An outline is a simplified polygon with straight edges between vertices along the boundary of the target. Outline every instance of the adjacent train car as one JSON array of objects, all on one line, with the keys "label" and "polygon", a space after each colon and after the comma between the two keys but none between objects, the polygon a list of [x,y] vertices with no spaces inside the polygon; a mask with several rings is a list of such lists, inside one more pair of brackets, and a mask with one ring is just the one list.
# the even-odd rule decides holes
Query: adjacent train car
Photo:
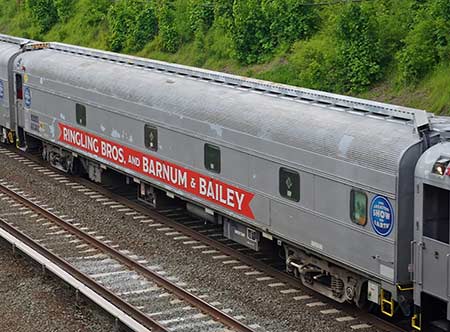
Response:
[{"label": "adjacent train car", "polygon": [[450,142],[441,142],[426,150],[417,163],[415,175],[415,200],[414,239],[412,243],[413,261],[414,301],[417,307],[413,320],[413,325],[420,328],[421,320],[432,323],[427,326],[427,331],[438,328],[445,331],[449,331],[450,309],[450,230],[449,226],[450,214]]},{"label": "adjacent train car", "polygon": [[[11,59],[13,64],[8,75],[15,79],[1,82],[12,88],[15,110],[1,109],[0,117],[13,113],[14,126],[0,124],[5,132],[14,133],[19,148],[41,148],[44,159],[65,172],[84,171],[92,181],[101,182],[109,169],[123,173],[139,185],[138,196],[153,205],[162,204],[169,197],[183,199],[188,210],[212,222],[222,224],[224,235],[255,250],[268,246],[280,249],[284,254],[287,269],[298,277],[303,284],[339,302],[347,301],[362,305],[367,301],[377,304],[386,315],[393,316],[398,308],[410,316],[414,293],[417,307],[421,306],[418,293],[432,294],[428,288],[413,287],[411,245],[416,227],[417,198],[415,170],[418,159],[423,159],[436,143],[445,140],[447,118],[435,118],[423,111],[244,78],[236,76],[56,43],[44,44],[30,42],[22,47],[23,52]],[[0,36],[0,55],[19,44]],[[416,309],[415,325],[419,327],[420,315]],[[431,195],[433,204],[441,205],[437,197]],[[438,144],[442,151],[449,151],[446,145]],[[416,235],[415,244],[424,242]]]},{"label": "adjacent train car", "polygon": [[[3,36],[0,42],[0,125],[3,129],[1,133],[1,138],[3,142],[9,141],[13,142],[13,136],[8,137],[9,130],[16,127],[15,121],[16,98],[14,98],[14,93],[13,88],[14,84],[10,84],[14,79],[12,72],[13,61],[18,54],[22,52],[21,45],[25,44],[28,40],[13,37]],[[21,82],[15,82],[16,85],[21,85]]]}]

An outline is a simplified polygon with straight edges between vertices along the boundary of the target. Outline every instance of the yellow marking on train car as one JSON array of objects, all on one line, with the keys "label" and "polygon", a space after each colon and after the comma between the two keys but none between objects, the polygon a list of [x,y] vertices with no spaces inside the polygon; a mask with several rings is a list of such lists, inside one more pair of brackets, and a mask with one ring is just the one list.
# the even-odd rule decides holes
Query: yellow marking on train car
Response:
[{"label": "yellow marking on train car", "polygon": [[[387,300],[385,297],[385,290],[383,289],[381,289],[381,312],[386,315],[390,317],[393,317],[394,313],[394,301],[391,296],[391,300]],[[388,307],[388,310],[385,310],[385,305],[389,306]]]},{"label": "yellow marking on train car", "polygon": [[419,331],[421,331],[421,314],[416,314],[418,313],[414,314],[411,320],[411,326],[415,329]]},{"label": "yellow marking on train car", "polygon": [[403,291],[407,291],[414,290],[414,287],[412,286],[403,286],[399,284],[397,284],[397,286],[398,290]]}]

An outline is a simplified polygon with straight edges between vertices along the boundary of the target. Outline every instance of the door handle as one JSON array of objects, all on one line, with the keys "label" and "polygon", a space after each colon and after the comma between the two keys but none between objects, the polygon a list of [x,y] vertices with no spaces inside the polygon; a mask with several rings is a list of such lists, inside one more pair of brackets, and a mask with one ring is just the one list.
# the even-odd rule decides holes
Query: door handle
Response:
[{"label": "door handle", "polygon": [[447,297],[450,298],[450,279],[449,281],[450,277],[450,253],[446,255],[447,261],[447,270],[446,279],[447,293]]},{"label": "door handle", "polygon": [[410,279],[414,284],[415,282],[415,268],[416,270],[415,253],[416,253],[414,249],[417,242],[418,241],[413,240],[412,242],[411,240],[410,250],[410,254],[411,268],[409,272],[410,272]]},{"label": "door handle", "polygon": [[418,254],[417,256],[418,268],[421,268],[420,269],[417,274],[417,280],[416,280],[418,285],[422,285],[423,277],[423,265],[422,258],[424,246],[423,242],[419,242],[418,244],[417,242]]}]

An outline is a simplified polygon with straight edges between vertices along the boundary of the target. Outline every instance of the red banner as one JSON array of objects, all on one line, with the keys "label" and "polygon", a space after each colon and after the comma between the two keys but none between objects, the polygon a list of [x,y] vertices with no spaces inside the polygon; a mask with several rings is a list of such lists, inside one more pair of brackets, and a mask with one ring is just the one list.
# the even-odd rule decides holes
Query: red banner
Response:
[{"label": "red banner", "polygon": [[163,160],[100,137],[67,125],[59,123],[59,131],[60,129],[59,141],[70,145],[76,148],[90,153],[107,160],[117,165],[127,168],[147,177],[152,178],[169,185],[175,188],[194,195],[213,203],[224,207],[231,211],[247,217],[254,220],[254,215],[250,207],[254,194],[215,179]]}]

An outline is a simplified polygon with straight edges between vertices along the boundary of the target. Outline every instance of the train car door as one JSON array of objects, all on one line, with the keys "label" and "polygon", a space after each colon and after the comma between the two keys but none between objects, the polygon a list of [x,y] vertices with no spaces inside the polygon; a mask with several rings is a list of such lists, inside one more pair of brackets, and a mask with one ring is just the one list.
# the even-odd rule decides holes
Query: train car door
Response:
[{"label": "train car door", "polygon": [[450,318],[450,308],[448,304],[450,301],[450,247],[449,243],[450,235],[450,190],[422,182],[421,189],[415,202],[421,201],[421,209],[415,211],[420,211],[416,217],[416,221],[421,220],[421,227],[416,227],[416,235],[413,244],[415,266],[414,270],[415,292],[415,303],[421,303],[422,313],[422,322],[439,328],[443,331],[448,331],[448,321]]},{"label": "train car door", "polygon": [[25,137],[23,128],[25,119],[24,118],[24,111],[23,104],[24,96],[23,77],[21,73],[16,73],[14,83],[15,81],[15,112],[16,126],[17,142],[18,147],[23,147],[25,144]]},{"label": "train car door", "polygon": [[450,255],[449,240],[449,198],[450,200],[449,190],[425,184],[423,186],[423,236],[421,248],[422,248],[423,282],[428,291],[438,296],[443,296],[450,299],[449,288],[449,270],[448,272]]}]

